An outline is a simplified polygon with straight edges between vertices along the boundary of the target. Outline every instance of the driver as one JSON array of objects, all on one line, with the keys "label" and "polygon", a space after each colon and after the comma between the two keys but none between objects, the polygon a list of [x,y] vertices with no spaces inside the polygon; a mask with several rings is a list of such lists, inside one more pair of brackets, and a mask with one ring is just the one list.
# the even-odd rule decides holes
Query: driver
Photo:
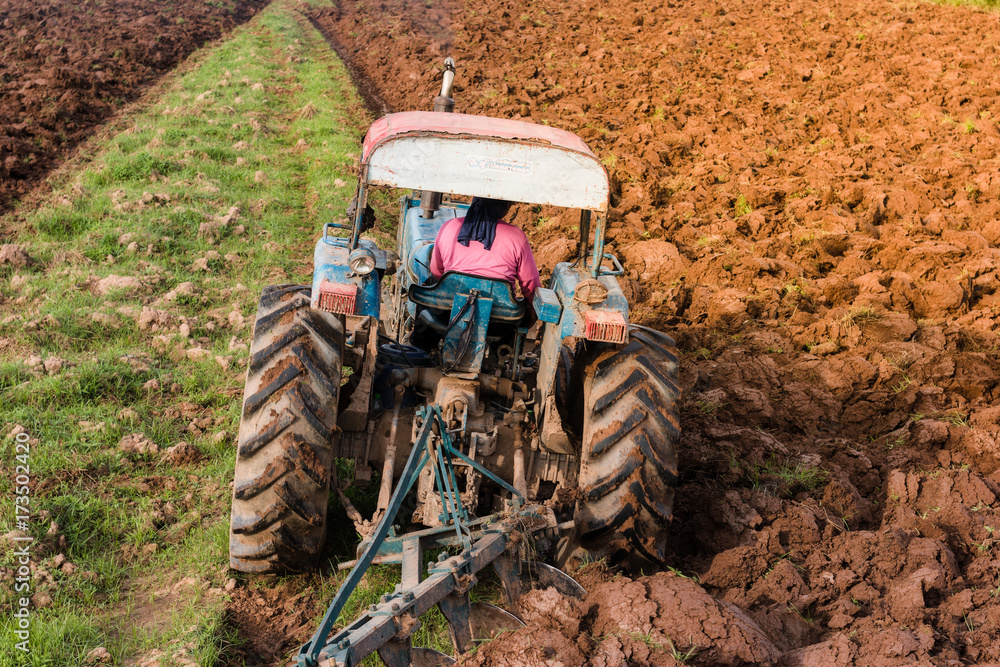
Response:
[{"label": "driver", "polygon": [[450,270],[486,278],[504,280],[514,286],[516,281],[530,309],[534,294],[540,285],[539,273],[527,237],[521,229],[505,222],[501,219],[511,209],[512,202],[476,197],[472,201],[465,217],[452,219],[440,227],[434,244],[429,268],[434,277],[439,278]]}]

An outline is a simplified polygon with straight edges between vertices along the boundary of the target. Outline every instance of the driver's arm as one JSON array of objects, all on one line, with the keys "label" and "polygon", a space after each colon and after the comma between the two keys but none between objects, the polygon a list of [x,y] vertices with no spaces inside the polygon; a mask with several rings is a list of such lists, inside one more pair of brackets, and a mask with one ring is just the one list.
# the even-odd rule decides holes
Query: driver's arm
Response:
[{"label": "driver's arm", "polygon": [[529,307],[533,310],[532,306],[534,293],[540,286],[540,276],[530,245],[526,236],[524,236],[521,250],[519,254],[518,271],[518,280],[521,291],[525,298]]},{"label": "driver's arm", "polygon": [[444,226],[442,226],[437,235],[431,253],[429,269],[431,273],[435,278],[439,278],[443,275],[444,271],[443,263],[441,255],[441,250],[442,246],[441,241],[442,231],[444,230]]}]

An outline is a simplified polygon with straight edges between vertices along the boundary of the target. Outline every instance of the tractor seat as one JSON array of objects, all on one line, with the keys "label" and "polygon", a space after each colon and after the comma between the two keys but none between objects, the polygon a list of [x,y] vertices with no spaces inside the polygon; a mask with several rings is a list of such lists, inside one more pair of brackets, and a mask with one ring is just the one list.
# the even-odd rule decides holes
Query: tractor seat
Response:
[{"label": "tractor seat", "polygon": [[450,313],[456,296],[467,296],[473,288],[479,290],[480,298],[491,298],[493,302],[490,318],[491,322],[520,322],[526,311],[525,302],[515,298],[512,287],[507,281],[480,277],[458,272],[446,272],[434,285],[410,285],[408,293],[408,298],[419,306]]},{"label": "tractor seat", "polygon": [[493,300],[490,316],[490,326],[486,337],[493,338],[506,335],[519,324],[525,315],[526,309],[524,302],[515,298],[510,284],[503,280],[484,278],[458,272],[446,272],[437,283],[430,285],[411,285],[408,294],[410,300],[422,308],[418,309],[417,319],[438,333],[444,335],[448,326],[456,296],[466,297],[473,288],[479,290],[481,298],[489,298]]}]

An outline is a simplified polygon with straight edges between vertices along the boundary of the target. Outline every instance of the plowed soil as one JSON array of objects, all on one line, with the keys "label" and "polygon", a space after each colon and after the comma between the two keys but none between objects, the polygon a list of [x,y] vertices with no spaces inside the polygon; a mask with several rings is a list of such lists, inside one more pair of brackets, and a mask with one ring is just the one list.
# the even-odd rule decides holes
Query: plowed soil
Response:
[{"label": "plowed soil", "polygon": [[83,0],[71,2],[60,0],[0,0],[0,214],[35,185],[76,145],[100,123],[197,48],[254,15],[268,0],[177,0],[167,3],[144,0]]},{"label": "plowed soil", "polygon": [[[965,664],[1000,661],[1000,431],[997,268],[1000,261],[1000,60],[997,15],[923,3],[859,0],[714,2],[505,0],[424,3],[342,1],[339,8],[311,15],[391,110],[429,109],[443,56],[454,55],[459,64],[458,111],[543,122],[579,133],[608,166],[614,183],[609,246],[625,262],[633,319],[673,333],[683,354],[684,432],[670,566],[681,572],[594,582],[583,604],[543,598],[526,631],[506,636],[473,658],[475,664],[567,665],[688,664]],[[574,251],[575,219],[521,208],[516,220],[530,231],[542,272]]]}]

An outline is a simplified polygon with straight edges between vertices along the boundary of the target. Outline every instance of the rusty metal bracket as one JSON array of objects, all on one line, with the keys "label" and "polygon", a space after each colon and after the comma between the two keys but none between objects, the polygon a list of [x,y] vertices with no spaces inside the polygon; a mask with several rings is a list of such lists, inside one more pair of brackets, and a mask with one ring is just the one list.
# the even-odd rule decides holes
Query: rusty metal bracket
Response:
[{"label": "rusty metal bracket", "polygon": [[363,364],[360,374],[361,380],[351,396],[351,400],[346,410],[342,412],[338,420],[341,428],[348,431],[360,431],[364,430],[369,420],[369,408],[371,400],[375,366],[378,353],[378,337],[377,326],[373,327],[374,318],[367,317],[355,328],[356,333],[362,330],[367,330],[367,340]]}]

